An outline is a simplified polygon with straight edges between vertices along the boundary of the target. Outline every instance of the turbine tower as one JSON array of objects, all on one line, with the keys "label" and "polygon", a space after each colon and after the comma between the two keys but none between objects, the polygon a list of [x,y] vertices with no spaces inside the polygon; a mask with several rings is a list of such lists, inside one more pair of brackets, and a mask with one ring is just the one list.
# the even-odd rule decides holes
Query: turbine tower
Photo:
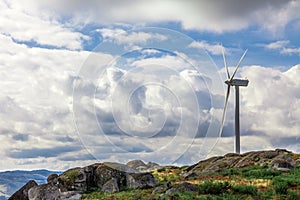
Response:
[{"label": "turbine tower", "polygon": [[247,52],[247,49],[244,53],[240,59],[232,75],[233,76],[230,76],[226,61],[225,55],[224,53],[224,49],[222,46],[222,53],[223,57],[224,65],[226,69],[227,76],[227,80],[225,82],[227,85],[227,92],[226,94],[224,107],[222,117],[222,121],[221,125],[220,134],[221,134],[224,124],[225,116],[229,97],[230,93],[231,86],[235,86],[236,95],[235,98],[235,152],[240,155],[240,129],[239,110],[239,88],[240,86],[247,87],[249,82],[249,80],[245,79],[234,79],[234,77],[241,63]]}]

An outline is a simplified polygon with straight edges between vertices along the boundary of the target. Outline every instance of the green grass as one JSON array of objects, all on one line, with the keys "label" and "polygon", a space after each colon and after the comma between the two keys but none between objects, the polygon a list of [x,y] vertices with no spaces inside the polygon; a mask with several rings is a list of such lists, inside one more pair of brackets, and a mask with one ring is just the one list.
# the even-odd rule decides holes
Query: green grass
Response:
[{"label": "green grass", "polygon": [[231,187],[229,183],[227,182],[215,182],[208,180],[210,181],[205,181],[203,184],[199,185],[199,193],[202,194],[219,194],[226,193],[230,188]]},{"label": "green grass", "polygon": [[[197,193],[191,193],[185,192],[179,193],[175,193],[171,195],[164,195],[160,197],[161,194],[152,194],[153,189],[141,190],[128,190],[112,194],[100,192],[94,192],[84,195],[83,199],[87,198],[92,200],[95,199],[115,200],[122,199],[130,200],[137,199],[188,199],[219,200],[228,199],[232,200],[247,199],[262,199],[266,200],[281,199],[296,200],[300,199],[300,169],[299,167],[289,172],[284,173],[280,171],[270,169],[266,166],[250,166],[245,168],[235,169],[230,169],[224,172],[216,173],[209,173],[187,180],[183,179],[180,175],[180,168],[162,168],[153,172],[154,177],[158,180],[159,185],[165,184],[169,181],[171,181],[173,185],[181,183],[183,181],[189,181],[194,184],[198,184],[199,192]],[[268,184],[263,186],[256,183],[255,180],[264,181]]]}]

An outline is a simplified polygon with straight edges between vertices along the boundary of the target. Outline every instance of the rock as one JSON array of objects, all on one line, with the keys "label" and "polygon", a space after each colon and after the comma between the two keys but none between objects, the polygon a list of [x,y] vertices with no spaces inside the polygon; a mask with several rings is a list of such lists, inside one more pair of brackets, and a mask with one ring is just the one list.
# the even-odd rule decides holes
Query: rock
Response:
[{"label": "rock", "polygon": [[145,189],[155,187],[157,183],[154,177],[151,173],[129,173],[131,174],[127,174],[126,179],[127,183],[126,184],[128,188],[135,189]]},{"label": "rock", "polygon": [[147,165],[141,160],[131,160],[133,161],[129,161],[126,165],[133,169],[137,171],[141,171],[147,169]]},{"label": "rock", "polygon": [[202,173],[215,172],[219,172],[228,170],[234,168],[240,168],[257,165],[263,166],[268,164],[271,168],[283,171],[287,171],[293,169],[293,165],[297,166],[296,165],[297,156],[291,152],[284,149],[275,149],[277,150],[261,151],[257,151],[249,152],[242,154],[237,154],[229,153],[224,156],[214,157],[201,161],[189,167],[183,171],[182,176],[187,179],[197,176],[204,174]]},{"label": "rock", "polygon": [[119,188],[118,183],[116,178],[112,178],[112,179],[106,182],[103,186],[101,190],[103,192],[111,193],[118,192],[119,192]]},{"label": "rock", "polygon": [[265,151],[267,152],[263,152],[261,155],[262,158],[268,159],[272,159],[279,155],[279,152],[277,151]]},{"label": "rock", "polygon": [[28,192],[31,188],[37,186],[38,184],[33,180],[31,180],[28,182],[21,188],[12,195],[8,200],[26,200],[30,199],[28,197]]},{"label": "rock", "polygon": [[70,191],[68,192],[61,192],[60,194],[60,198],[59,196],[58,200],[80,200],[82,196],[83,195],[74,191]]},{"label": "rock", "polygon": [[104,164],[109,167],[120,171],[132,173],[138,172],[138,171],[134,169],[129,166],[119,163],[113,162],[105,162]]},{"label": "rock", "polygon": [[166,195],[172,195],[176,193],[189,192],[198,192],[198,186],[187,182],[183,182],[183,183],[178,184],[174,186],[165,192]]},{"label": "rock", "polygon": [[172,186],[171,182],[169,181],[167,184],[163,185],[161,185],[155,188],[152,192],[152,194],[163,193],[167,190],[171,188]]},{"label": "rock", "polygon": [[58,186],[50,184],[41,184],[43,185],[36,186],[31,188],[28,192],[28,194],[29,200],[59,200],[60,198],[60,192]]},{"label": "rock", "polygon": [[296,166],[300,166],[300,159],[298,159],[296,160],[294,165]]},{"label": "rock", "polygon": [[120,190],[122,190],[126,188],[126,172],[115,169],[110,167],[105,164],[100,164],[95,171],[95,175],[97,186],[100,188],[102,188],[104,184],[113,178],[115,178],[116,179]]},{"label": "rock", "polygon": [[156,163],[152,162],[148,162],[146,165],[142,160],[131,160],[133,161],[129,161],[126,165],[132,169],[136,172],[142,172],[154,170],[160,168],[160,166]]},{"label": "rock", "polygon": [[92,188],[97,187],[97,182],[95,174],[95,172],[97,168],[100,164],[98,163],[96,163],[85,167],[83,167],[83,170],[86,176],[87,191],[88,190],[90,190]]},{"label": "rock", "polygon": [[50,174],[47,179],[47,183],[52,184],[54,185],[58,183],[58,175],[56,174]]},{"label": "rock", "polygon": [[86,174],[82,168],[74,168],[66,171],[61,175],[58,178],[59,188],[60,186],[61,191],[65,192],[66,191],[77,191],[83,193],[87,191],[88,187],[86,179],[87,179]]},{"label": "rock", "polygon": [[269,165],[272,169],[283,171],[288,171],[294,169],[294,167],[291,163],[284,159],[275,159],[271,161]]}]

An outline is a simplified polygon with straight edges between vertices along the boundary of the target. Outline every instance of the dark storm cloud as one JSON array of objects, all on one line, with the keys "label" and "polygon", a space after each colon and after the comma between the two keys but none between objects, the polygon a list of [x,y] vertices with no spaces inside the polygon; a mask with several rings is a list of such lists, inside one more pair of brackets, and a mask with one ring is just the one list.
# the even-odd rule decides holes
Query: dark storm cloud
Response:
[{"label": "dark storm cloud", "polygon": [[9,157],[18,159],[27,158],[31,158],[46,157],[44,158],[54,157],[58,156],[64,153],[72,152],[76,151],[81,150],[81,147],[79,146],[57,146],[59,147],[47,148],[41,148],[23,149],[11,149],[11,150],[6,152],[6,155]]},{"label": "dark storm cloud", "polygon": [[66,156],[63,156],[59,158],[58,159],[58,160],[65,161],[81,161],[92,160],[96,160],[96,158],[90,154],[84,154],[80,155]]},{"label": "dark storm cloud", "polygon": [[[73,17],[76,22],[107,24],[122,22],[127,24],[140,23],[154,23],[172,21],[180,22],[183,27],[187,29],[206,30],[214,32],[235,31],[243,29],[253,25],[259,24],[263,27],[272,29],[274,26],[264,26],[266,22],[272,23],[276,22],[276,15],[282,11],[291,9],[291,3],[297,2],[292,0],[228,0],[224,1],[214,0],[192,0],[188,1],[176,0],[158,1],[160,0],[144,1],[134,1],[128,0],[120,1],[116,0],[110,1],[99,1],[93,0],[88,3],[85,1],[78,1],[68,0],[66,1],[51,1],[51,4],[43,5],[48,8],[52,7],[62,13],[68,13]],[[285,26],[287,22],[284,18],[290,16],[282,16],[284,20],[282,20],[275,26],[281,27]],[[291,16],[291,19],[296,18]]]},{"label": "dark storm cloud", "polygon": [[28,141],[29,135],[27,134],[16,134],[12,136],[13,139],[17,141]]}]

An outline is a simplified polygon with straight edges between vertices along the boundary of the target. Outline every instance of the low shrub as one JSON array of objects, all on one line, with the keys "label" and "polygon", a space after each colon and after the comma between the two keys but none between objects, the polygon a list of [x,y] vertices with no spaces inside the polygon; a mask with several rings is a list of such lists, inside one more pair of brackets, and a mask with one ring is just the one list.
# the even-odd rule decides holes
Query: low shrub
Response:
[{"label": "low shrub", "polygon": [[244,177],[249,178],[264,179],[268,179],[281,175],[282,173],[281,171],[269,169],[253,169],[255,170],[250,170],[244,173],[243,174]]},{"label": "low shrub", "polygon": [[292,190],[288,190],[287,193],[287,200],[299,200],[300,198],[300,194],[296,191]]},{"label": "low shrub", "polygon": [[254,195],[254,196],[258,194],[258,189],[256,187],[249,185],[243,186],[239,185],[237,186],[233,186],[231,187],[231,191],[234,193],[245,194],[250,195]]},{"label": "low shrub", "polygon": [[278,194],[287,194],[288,187],[288,183],[284,181],[278,181],[276,180],[272,182],[274,189],[277,195]]},{"label": "low shrub", "polygon": [[156,170],[158,171],[156,172],[162,172],[166,171],[166,168],[160,168]]},{"label": "low shrub", "polygon": [[227,182],[221,182],[205,181],[203,184],[199,185],[199,193],[202,194],[220,194],[226,192],[230,189],[231,185]]}]

